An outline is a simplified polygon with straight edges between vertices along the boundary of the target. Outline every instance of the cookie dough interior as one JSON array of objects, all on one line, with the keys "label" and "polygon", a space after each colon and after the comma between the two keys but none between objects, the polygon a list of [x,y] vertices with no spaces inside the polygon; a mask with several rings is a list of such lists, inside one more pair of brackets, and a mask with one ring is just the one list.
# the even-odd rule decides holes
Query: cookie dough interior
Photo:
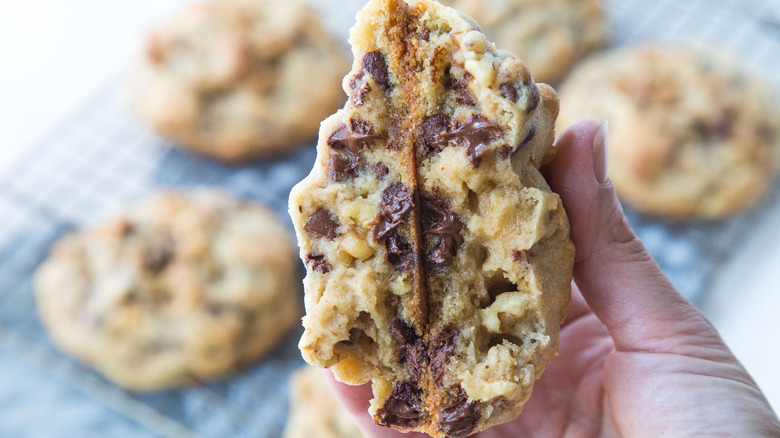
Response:
[{"label": "cookie dough interior", "polygon": [[553,127],[558,101],[550,87],[535,84],[520,61],[508,53],[495,50],[473,21],[454,10],[429,1],[372,0],[359,14],[351,39],[356,62],[343,84],[350,98],[345,108],[322,123],[316,167],[292,192],[290,208],[309,273],[305,279],[307,312],[300,347],[307,362],[332,368],[338,379],[353,385],[373,381],[374,398],[370,410],[377,423],[406,431],[419,430],[434,436],[463,436],[515,417],[530,394],[531,386],[557,348],[558,330],[568,306],[573,251],[568,236],[568,223],[558,196],[551,191],[537,169],[552,156]]}]

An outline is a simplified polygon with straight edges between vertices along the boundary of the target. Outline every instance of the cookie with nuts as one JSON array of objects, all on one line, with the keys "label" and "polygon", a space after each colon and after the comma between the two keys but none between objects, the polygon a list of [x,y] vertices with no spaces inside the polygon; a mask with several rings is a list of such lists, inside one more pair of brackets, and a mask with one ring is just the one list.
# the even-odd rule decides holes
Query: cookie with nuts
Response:
[{"label": "cookie with nuts", "polygon": [[210,2],[190,5],[177,16],[153,30],[146,41],[145,49],[132,73],[131,104],[140,118],[160,134],[187,148],[229,162],[236,162],[285,152],[315,137],[321,120],[336,109],[344,101],[338,87],[348,65],[341,47],[326,31],[314,9],[293,0],[214,0]]},{"label": "cookie with nuts", "polygon": [[770,192],[777,170],[777,158],[780,151],[780,114],[770,86],[721,53],[683,47],[646,45],[614,50],[587,61],[575,70],[561,88],[562,106],[559,124],[565,126],[582,117],[608,119],[610,123],[609,174],[621,199],[643,213],[677,220],[716,219],[749,209],[761,201]]},{"label": "cookie with nuts", "polygon": [[152,390],[200,382],[229,374],[254,361],[274,346],[299,321],[300,309],[294,247],[284,226],[265,208],[236,199],[221,191],[199,189],[192,192],[169,191],[157,193],[132,206],[117,217],[80,232],[67,235],[55,244],[48,258],[37,271],[35,278],[37,305],[41,320],[58,346],[120,385],[135,390]]},{"label": "cookie with nuts", "polygon": [[442,0],[443,4],[456,8],[477,20],[486,34],[497,46],[517,54],[533,73],[536,81],[555,83],[561,79],[568,70],[581,58],[605,44],[608,34],[608,27],[602,0]]},{"label": "cookie with nuts", "polygon": [[560,327],[569,306],[573,258],[568,221],[558,195],[553,193],[538,169],[554,156],[553,140],[558,101],[552,88],[534,82],[524,64],[512,54],[496,49],[471,18],[431,0],[371,0],[360,13],[350,36],[356,62],[344,82],[349,99],[345,107],[322,123],[317,160],[310,175],[292,190],[290,208],[306,269],[304,333],[299,345],[305,359],[316,366],[331,367],[337,379],[350,384],[374,383],[370,412],[378,424],[404,431],[420,431],[435,436],[463,437],[517,417],[548,361],[555,357]]}]

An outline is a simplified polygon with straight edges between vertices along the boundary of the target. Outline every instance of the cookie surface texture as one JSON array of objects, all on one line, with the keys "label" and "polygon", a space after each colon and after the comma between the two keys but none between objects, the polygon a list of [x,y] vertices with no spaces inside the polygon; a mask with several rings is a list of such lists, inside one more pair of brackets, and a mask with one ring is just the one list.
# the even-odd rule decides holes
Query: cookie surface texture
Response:
[{"label": "cookie surface texture", "polygon": [[665,46],[639,46],[618,49],[587,61],[575,70],[561,88],[561,115],[558,121],[560,129],[582,117],[608,119],[610,127],[609,173],[622,200],[646,214],[680,220],[721,218],[754,206],[769,192],[776,169],[776,156],[780,140],[780,117],[770,87],[722,54],[711,51]]},{"label": "cookie surface texture", "polygon": [[343,84],[349,98],[346,106],[322,123],[316,163],[310,175],[293,189],[289,205],[307,272],[305,280],[305,331],[299,345],[305,359],[316,366],[332,368],[338,380],[351,384],[374,383],[370,412],[378,424],[405,431],[421,431],[434,436],[462,437],[516,417],[547,362],[556,354],[559,330],[569,305],[573,255],[568,222],[558,195],[552,192],[538,169],[553,157],[554,122],[559,106],[553,89],[534,82],[519,58],[494,48],[471,18],[433,1],[378,0],[369,2],[358,15],[350,36],[356,62]]},{"label": "cookie surface texture", "polygon": [[290,412],[284,432],[284,438],[359,438],[363,437],[347,410],[340,403],[331,392],[325,380],[321,369],[309,366],[305,366],[294,373],[290,379],[290,387],[291,399]]},{"label": "cookie surface texture", "polygon": [[193,383],[228,374],[255,360],[271,348],[299,321],[300,309],[294,248],[286,230],[269,210],[236,199],[223,192],[201,189],[191,192],[160,192],[134,205],[121,215],[84,231],[67,235],[55,244],[48,258],[36,273],[36,295],[39,315],[57,345],[122,386],[137,390],[152,390]]},{"label": "cookie surface texture", "polygon": [[533,74],[535,81],[555,83],[571,68],[574,63],[588,53],[599,48],[606,42],[608,34],[604,8],[601,0],[443,0],[442,3],[460,10],[475,19],[480,25],[490,40],[495,42],[497,47],[510,51],[518,55]]},{"label": "cookie surface texture", "polygon": [[131,104],[141,119],[162,135],[171,139],[180,145],[225,161],[233,162],[285,152],[316,136],[320,121],[344,102],[338,86],[348,66],[344,51],[324,29],[315,10],[292,0],[218,0],[207,3],[190,5],[175,18],[152,31],[136,68],[132,71],[130,84]]}]

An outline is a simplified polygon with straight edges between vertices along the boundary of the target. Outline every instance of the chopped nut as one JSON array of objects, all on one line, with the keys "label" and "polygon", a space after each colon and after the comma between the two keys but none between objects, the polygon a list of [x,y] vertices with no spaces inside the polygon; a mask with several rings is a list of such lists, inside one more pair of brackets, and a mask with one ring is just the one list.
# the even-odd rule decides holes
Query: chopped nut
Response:
[{"label": "chopped nut", "polygon": [[365,199],[358,199],[346,205],[343,211],[345,215],[353,220],[358,225],[368,228],[374,220],[377,214],[377,212],[372,203]]},{"label": "chopped nut", "polygon": [[364,240],[357,236],[354,232],[350,231],[345,236],[341,243],[341,247],[349,254],[354,257],[363,260],[373,255],[373,251],[369,244]]}]

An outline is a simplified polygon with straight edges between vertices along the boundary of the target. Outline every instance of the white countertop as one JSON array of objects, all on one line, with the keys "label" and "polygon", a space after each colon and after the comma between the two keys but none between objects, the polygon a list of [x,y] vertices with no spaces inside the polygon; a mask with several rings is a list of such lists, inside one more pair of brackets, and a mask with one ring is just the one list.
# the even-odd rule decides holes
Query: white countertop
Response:
[{"label": "white countertop", "polygon": [[[51,0],[29,0],[4,7],[0,21],[0,172],[24,150],[33,144],[109,79],[116,77],[127,63],[149,25],[186,0],[115,0],[108,2],[96,0],[73,0],[66,2]],[[777,316],[780,300],[780,207],[765,218],[747,242],[735,249],[733,257],[715,277],[712,288],[702,306],[729,345],[762,387],[776,410],[780,407],[780,382],[775,370],[780,369],[780,353],[776,335],[780,334],[780,320]]]}]

